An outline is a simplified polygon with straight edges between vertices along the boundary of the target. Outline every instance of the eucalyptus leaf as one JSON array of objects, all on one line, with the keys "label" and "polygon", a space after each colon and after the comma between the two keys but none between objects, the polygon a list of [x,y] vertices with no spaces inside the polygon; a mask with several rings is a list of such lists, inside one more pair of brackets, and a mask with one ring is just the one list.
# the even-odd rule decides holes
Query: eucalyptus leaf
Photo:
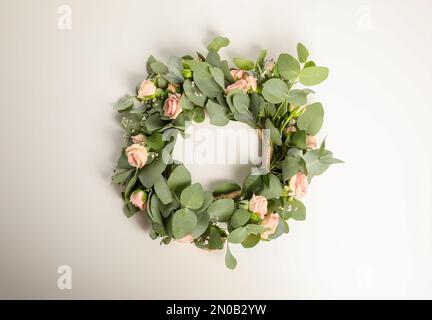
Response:
[{"label": "eucalyptus leaf", "polygon": [[295,80],[299,76],[300,70],[300,66],[299,62],[295,58],[288,54],[283,53],[279,55],[276,65],[279,72],[281,76],[287,80]]},{"label": "eucalyptus leaf", "polygon": [[248,235],[246,227],[240,227],[236,229],[235,229],[229,234],[228,239],[227,237],[228,242],[236,244],[242,243],[246,238]]},{"label": "eucalyptus leaf", "polygon": [[227,194],[236,191],[241,190],[241,187],[235,183],[231,182],[220,182],[216,184],[213,189],[213,195],[216,196],[222,194]]},{"label": "eucalyptus leaf", "polygon": [[191,184],[191,176],[188,170],[182,165],[178,165],[173,171],[170,175],[168,179],[167,184],[170,190],[174,191],[179,189],[182,190]]},{"label": "eucalyptus leaf", "polygon": [[192,233],[197,224],[198,220],[196,214],[192,210],[185,208],[178,210],[174,213],[172,221],[172,231],[173,235],[176,239],[180,239]]},{"label": "eucalyptus leaf", "polygon": [[248,94],[240,93],[233,95],[233,104],[235,109],[240,113],[246,113],[249,111],[249,107],[250,99]]},{"label": "eucalyptus leaf", "polygon": [[150,66],[153,72],[159,75],[162,75],[168,73],[169,70],[168,69],[166,65],[161,62],[157,61],[152,63],[151,62]]},{"label": "eucalyptus leaf", "polygon": [[307,49],[302,43],[298,43],[297,46],[297,50],[298,58],[301,63],[305,63],[307,60],[309,56],[309,53]]},{"label": "eucalyptus leaf", "polygon": [[283,191],[282,185],[281,184],[279,178],[272,174],[269,174],[268,177],[269,177],[269,181],[268,186],[264,185],[262,190],[258,193],[268,199],[270,199],[279,198]]},{"label": "eucalyptus leaf", "polygon": [[305,130],[308,134],[312,135],[316,135],[322,127],[324,115],[324,111],[323,107],[321,103],[317,102],[307,106],[303,114],[299,117],[297,121],[297,125],[300,130]]},{"label": "eucalyptus leaf", "polygon": [[300,83],[304,85],[309,86],[317,85],[321,83],[327,79],[329,73],[329,69],[325,67],[312,66],[310,67],[305,68],[300,72],[299,79]]},{"label": "eucalyptus leaf", "polygon": [[230,43],[229,39],[225,37],[218,36],[216,37],[215,37],[207,47],[208,50],[217,52],[218,51],[223,47],[227,47]]},{"label": "eucalyptus leaf", "polygon": [[242,246],[245,248],[251,248],[257,245],[261,239],[261,236],[257,234],[249,234],[246,239],[242,242]]},{"label": "eucalyptus leaf", "polygon": [[229,121],[228,114],[228,110],[224,107],[216,103],[209,99],[206,104],[206,108],[208,112],[210,120],[210,123],[217,126],[225,126]]},{"label": "eucalyptus leaf", "polygon": [[160,177],[160,176],[165,169],[166,165],[163,160],[161,156],[159,158],[155,160],[148,165],[145,165],[139,172],[138,177],[142,184],[147,188],[151,188],[154,184]]},{"label": "eucalyptus leaf", "polygon": [[264,99],[271,103],[279,104],[280,103],[284,101],[288,96],[288,87],[286,83],[280,79],[273,78],[268,80],[263,84],[263,88],[262,92]]},{"label": "eucalyptus leaf", "polygon": [[254,67],[254,62],[250,60],[241,58],[234,58],[233,61],[236,66],[240,69],[248,71],[253,69]]},{"label": "eucalyptus leaf", "polygon": [[125,97],[121,97],[114,105],[113,108],[114,110],[119,112],[126,111],[130,109],[134,106],[134,98],[130,96],[123,96]]},{"label": "eucalyptus leaf", "polygon": [[221,69],[214,67],[209,67],[210,72],[213,78],[218,85],[223,89],[225,88],[224,75],[224,74]]},{"label": "eucalyptus leaf", "polygon": [[202,188],[201,184],[197,183],[195,183],[185,188],[182,192],[180,196],[180,201],[183,207],[189,208],[192,209],[199,209],[203,203],[204,197],[203,189]]},{"label": "eucalyptus leaf", "polygon": [[269,130],[270,130],[270,141],[276,145],[280,146],[282,145],[282,141],[280,132],[276,129],[271,120],[267,118],[265,122],[265,128]]},{"label": "eucalyptus leaf", "polygon": [[237,262],[237,260],[235,258],[232,254],[230,250],[228,244],[227,246],[225,258],[225,263],[226,267],[232,270],[236,268]]},{"label": "eucalyptus leaf", "polygon": [[233,228],[236,228],[240,227],[244,225],[249,221],[251,214],[248,210],[242,209],[236,209],[233,214],[231,218],[230,223]]},{"label": "eucalyptus leaf", "polygon": [[183,84],[184,93],[190,101],[196,105],[203,107],[204,107],[207,100],[207,97],[194,85],[193,85],[191,80],[187,78]]},{"label": "eucalyptus leaf", "polygon": [[126,181],[127,178],[135,171],[134,169],[130,169],[130,170],[123,171],[118,172],[113,176],[112,181],[113,184],[120,184]]},{"label": "eucalyptus leaf", "polygon": [[207,210],[209,214],[211,219],[222,222],[225,222],[229,220],[234,210],[234,201],[231,199],[221,199],[212,203]]},{"label": "eucalyptus leaf", "polygon": [[170,189],[169,189],[165,178],[161,175],[158,180],[155,181],[154,187],[156,194],[162,203],[165,205],[172,202],[173,198]]},{"label": "eucalyptus leaf", "polygon": [[204,212],[197,215],[197,223],[193,230],[192,230],[191,234],[194,239],[196,239],[202,235],[207,229],[209,225],[210,218],[208,214],[209,213]]}]

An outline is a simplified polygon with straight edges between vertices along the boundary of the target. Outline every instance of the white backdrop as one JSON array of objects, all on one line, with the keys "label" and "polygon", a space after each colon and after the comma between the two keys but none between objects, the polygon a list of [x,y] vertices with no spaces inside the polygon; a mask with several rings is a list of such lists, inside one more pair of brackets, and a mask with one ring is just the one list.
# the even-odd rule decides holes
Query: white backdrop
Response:
[{"label": "white backdrop", "polygon": [[[404,1],[364,0],[341,1],[249,1],[220,1],[30,0],[1,0],[0,5],[1,86],[0,133],[1,148],[0,259],[0,298],[217,298],[295,299],[300,298],[432,298],[432,275],[431,134],[429,125],[432,112],[427,98],[432,82],[431,0]],[[275,58],[279,52],[294,52],[297,41],[303,41],[319,64],[330,67],[330,78],[315,90],[326,111],[325,125],[319,138],[327,137],[327,145],[345,164],[332,167],[326,174],[314,180],[306,201],[308,213],[306,222],[290,224],[290,234],[249,251],[240,247],[232,248],[239,262],[235,272],[224,268],[223,252],[203,252],[191,246],[176,244],[164,247],[149,239],[142,216],[127,220],[122,213],[122,201],[109,179],[123,138],[110,104],[144,78],[146,57],[151,53],[162,60],[198,49],[202,50],[215,34],[231,38],[232,45],[222,52],[226,57],[255,56],[260,48],[266,48]],[[215,177],[243,180],[238,166],[220,166],[212,169],[190,166],[194,179],[208,186]],[[57,267],[68,264],[72,269],[72,290],[58,290]],[[72,29],[58,29],[58,7],[65,4],[71,7]]]}]

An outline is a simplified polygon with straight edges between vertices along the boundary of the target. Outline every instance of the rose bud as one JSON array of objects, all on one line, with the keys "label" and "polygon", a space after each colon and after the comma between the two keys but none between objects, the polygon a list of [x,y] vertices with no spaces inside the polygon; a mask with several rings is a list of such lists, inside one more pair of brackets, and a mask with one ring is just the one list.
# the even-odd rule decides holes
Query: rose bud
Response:
[{"label": "rose bud", "polygon": [[176,119],[181,112],[182,112],[182,108],[180,106],[180,101],[179,103],[180,98],[180,94],[169,94],[169,96],[165,101],[163,108],[165,117],[172,119]]},{"label": "rose bud", "polygon": [[127,157],[128,161],[128,163],[132,166],[138,168],[142,168],[145,164],[147,160],[148,154],[146,147],[140,144],[134,144],[125,149],[125,153]]},{"label": "rose bud", "polygon": [[136,189],[130,196],[130,202],[141,210],[145,209],[144,208],[144,206],[147,200],[147,193],[140,189]]},{"label": "rose bud", "polygon": [[156,87],[152,82],[148,80],[144,80],[141,84],[139,89],[138,92],[138,97],[143,98],[149,97],[154,95],[156,91]]},{"label": "rose bud", "polygon": [[306,175],[299,171],[290,179],[289,184],[290,190],[299,198],[301,198],[306,194],[308,185],[308,179]]},{"label": "rose bud", "polygon": [[271,214],[266,216],[262,222],[261,223],[262,226],[269,229],[261,233],[261,237],[264,239],[268,239],[269,236],[275,233],[279,222],[280,217],[279,214],[275,213],[273,213]]},{"label": "rose bud", "polygon": [[263,219],[267,212],[267,208],[268,202],[266,198],[262,196],[257,196],[253,195],[249,203],[249,211],[250,211],[259,215],[261,219]]}]

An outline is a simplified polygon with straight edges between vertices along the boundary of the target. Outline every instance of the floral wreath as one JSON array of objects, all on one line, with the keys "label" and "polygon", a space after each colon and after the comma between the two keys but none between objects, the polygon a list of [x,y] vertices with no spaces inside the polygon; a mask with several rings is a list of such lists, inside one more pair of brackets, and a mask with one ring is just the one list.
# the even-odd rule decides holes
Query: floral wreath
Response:
[{"label": "floral wreath", "polygon": [[[228,244],[240,244],[245,248],[252,248],[262,241],[272,240],[289,231],[287,220],[305,220],[306,208],[300,200],[305,194],[309,183],[316,176],[322,174],[331,164],[343,162],[334,158],[331,152],[325,149],[325,140],[318,149],[315,136],[322,126],[324,111],[320,102],[307,104],[307,96],[315,92],[298,85],[311,86],[319,84],[328,77],[328,68],[318,66],[309,59],[309,52],[300,42],[297,46],[298,59],[286,53],[280,54],[277,60],[266,59],[266,50],[261,50],[256,61],[234,57],[235,68],[231,68],[226,60],[221,60],[218,50],[229,45],[229,39],[217,36],[208,46],[208,55],[172,57],[165,64],[150,56],[147,62],[148,77],[137,86],[135,95],[124,96],[115,103],[114,110],[120,113],[122,126],[126,132],[125,141],[127,146],[122,150],[111,182],[123,185],[124,212],[129,218],[139,211],[145,211],[151,222],[150,238],[154,239],[161,238],[161,244],[168,244],[173,240],[183,243],[194,243],[197,247],[210,250],[226,248],[225,263],[228,268],[235,269],[237,262],[231,252]],[[200,183],[192,183],[191,175],[184,165],[172,159],[171,155],[178,133],[183,134],[189,121],[203,122],[206,110],[212,125],[223,126],[230,121],[239,121],[268,134],[269,142],[263,150],[263,162],[260,173],[253,172],[247,176],[242,186],[229,182],[219,183],[212,192],[204,191]]]}]

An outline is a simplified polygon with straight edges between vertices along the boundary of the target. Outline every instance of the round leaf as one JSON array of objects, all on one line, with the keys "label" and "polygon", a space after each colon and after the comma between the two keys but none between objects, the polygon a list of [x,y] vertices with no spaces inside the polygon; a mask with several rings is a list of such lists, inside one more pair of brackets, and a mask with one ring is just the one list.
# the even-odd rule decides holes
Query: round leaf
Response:
[{"label": "round leaf", "polygon": [[183,206],[187,208],[193,209],[197,209],[200,208],[203,203],[204,192],[203,191],[201,184],[197,183],[196,183],[189,186],[183,190],[180,196],[180,201],[182,205]]},{"label": "round leaf", "polygon": [[231,243],[241,243],[245,240],[248,235],[247,230],[245,227],[242,227],[232,230],[228,237],[228,241]]},{"label": "round leaf", "polygon": [[187,169],[182,165],[178,165],[171,174],[167,181],[168,187],[172,190],[182,189],[191,184],[191,176]]},{"label": "round leaf", "polygon": [[234,201],[231,199],[220,199],[222,200],[218,200],[211,204],[207,210],[210,216],[210,218],[215,220],[224,222],[229,220],[233,212],[234,208]]},{"label": "round leaf", "polygon": [[305,112],[298,118],[297,125],[300,130],[305,130],[308,134],[312,135],[316,135],[322,127],[323,122],[324,112],[323,107],[321,103],[315,103],[307,106]]},{"label": "round leaf", "polygon": [[311,66],[313,67],[308,67],[303,69],[300,73],[299,78],[300,83],[307,86],[311,86],[319,84],[328,78],[329,69],[325,67]]},{"label": "round leaf", "polygon": [[263,86],[263,90],[262,92],[263,96],[268,102],[277,104],[282,102],[287,98],[288,94],[288,88],[285,82],[280,79],[273,78],[266,81]]},{"label": "round leaf", "polygon": [[172,231],[173,235],[176,239],[180,239],[189,234],[191,234],[197,224],[197,216],[193,211],[186,208],[178,210],[174,213],[172,221]]},{"label": "round leaf", "polygon": [[293,57],[291,55],[285,54],[280,54],[277,61],[277,67],[279,72],[282,76],[284,78],[288,80],[295,80],[298,76],[300,72],[300,65],[298,61]]},{"label": "round leaf", "polygon": [[244,225],[249,221],[251,214],[250,212],[244,209],[239,209],[235,210],[231,218],[230,223],[232,227],[236,228],[240,227]]}]

